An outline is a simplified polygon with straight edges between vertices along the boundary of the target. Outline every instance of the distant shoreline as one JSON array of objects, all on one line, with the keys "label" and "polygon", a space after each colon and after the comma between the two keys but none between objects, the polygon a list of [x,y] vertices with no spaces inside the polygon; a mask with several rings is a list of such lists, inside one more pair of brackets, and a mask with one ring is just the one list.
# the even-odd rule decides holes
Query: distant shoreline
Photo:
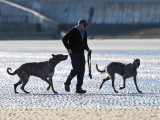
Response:
[{"label": "distant shoreline", "polygon": [[[91,39],[131,39],[160,39],[160,25],[158,24],[90,24],[89,26],[88,24],[87,30],[88,38]],[[59,26],[59,32],[56,34],[51,33],[53,32],[48,33],[42,32],[15,32],[17,31],[9,32],[0,32],[0,40],[49,40],[62,39],[62,38],[65,34],[68,31],[73,27],[76,25],[70,24],[68,25],[62,24],[60,25]]]}]

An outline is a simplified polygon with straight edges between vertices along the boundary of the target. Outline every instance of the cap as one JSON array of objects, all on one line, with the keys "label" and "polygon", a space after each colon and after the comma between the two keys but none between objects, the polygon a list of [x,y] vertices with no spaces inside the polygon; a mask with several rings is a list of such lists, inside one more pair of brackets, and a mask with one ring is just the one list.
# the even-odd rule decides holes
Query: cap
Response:
[{"label": "cap", "polygon": [[82,24],[82,23],[86,25],[88,25],[87,21],[83,19],[82,19],[78,21],[78,24]]}]

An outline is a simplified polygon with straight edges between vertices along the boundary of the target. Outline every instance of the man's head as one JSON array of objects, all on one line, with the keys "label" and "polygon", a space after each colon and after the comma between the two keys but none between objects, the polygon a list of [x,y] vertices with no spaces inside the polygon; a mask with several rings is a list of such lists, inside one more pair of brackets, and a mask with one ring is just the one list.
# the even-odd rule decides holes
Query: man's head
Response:
[{"label": "man's head", "polygon": [[78,21],[78,25],[79,29],[84,31],[86,28],[88,24],[86,20],[82,19]]}]

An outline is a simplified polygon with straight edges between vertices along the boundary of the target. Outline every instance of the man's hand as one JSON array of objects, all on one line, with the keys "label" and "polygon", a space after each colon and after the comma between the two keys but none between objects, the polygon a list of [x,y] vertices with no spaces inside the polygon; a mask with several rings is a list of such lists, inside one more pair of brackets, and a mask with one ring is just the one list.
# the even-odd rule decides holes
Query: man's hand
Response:
[{"label": "man's hand", "polygon": [[88,52],[92,52],[91,48],[90,50],[89,48]]},{"label": "man's hand", "polygon": [[72,54],[72,50],[70,49],[68,49],[68,54]]},{"label": "man's hand", "polygon": [[87,49],[88,53],[91,53],[93,51],[89,49],[88,51]]}]

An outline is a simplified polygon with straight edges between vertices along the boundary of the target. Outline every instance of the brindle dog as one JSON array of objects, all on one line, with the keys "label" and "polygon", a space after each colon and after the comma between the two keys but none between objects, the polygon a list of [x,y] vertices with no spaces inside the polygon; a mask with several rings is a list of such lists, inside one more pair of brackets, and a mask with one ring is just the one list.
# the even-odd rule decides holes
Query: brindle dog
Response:
[{"label": "brindle dog", "polygon": [[135,59],[133,62],[133,64],[129,63],[131,64],[125,64],[117,62],[113,62],[111,63],[102,71],[98,69],[98,65],[96,63],[96,68],[99,72],[104,73],[106,72],[110,75],[107,78],[103,79],[103,81],[101,85],[100,84],[100,89],[101,89],[104,83],[105,82],[110,79],[112,80],[112,86],[115,92],[118,93],[118,92],[115,88],[114,84],[115,78],[115,73],[116,73],[122,76],[123,78],[123,87],[120,87],[120,89],[124,89],[125,87],[125,83],[127,78],[133,77],[134,82],[137,90],[139,93],[143,93],[138,89],[136,78],[137,74],[137,68],[138,68],[140,64],[140,60],[139,59]]},{"label": "brindle dog", "polygon": [[18,85],[22,84],[21,89],[26,93],[30,93],[28,92],[24,89],[24,88],[28,81],[30,76],[33,75],[31,76],[36,76],[47,82],[49,85],[47,89],[48,90],[49,90],[51,86],[52,90],[55,94],[57,93],[54,89],[52,81],[52,78],[54,74],[54,70],[56,65],[60,62],[67,59],[68,57],[68,55],[57,54],[57,55],[52,54],[52,59],[51,57],[48,61],[42,62],[35,63],[37,62],[29,63],[27,63],[22,65],[16,70],[12,73],[8,70],[12,70],[11,68],[7,68],[7,73],[11,75],[13,75],[17,74],[20,79],[19,80],[15,85],[14,83],[14,92],[17,93],[18,93],[16,89]]}]

